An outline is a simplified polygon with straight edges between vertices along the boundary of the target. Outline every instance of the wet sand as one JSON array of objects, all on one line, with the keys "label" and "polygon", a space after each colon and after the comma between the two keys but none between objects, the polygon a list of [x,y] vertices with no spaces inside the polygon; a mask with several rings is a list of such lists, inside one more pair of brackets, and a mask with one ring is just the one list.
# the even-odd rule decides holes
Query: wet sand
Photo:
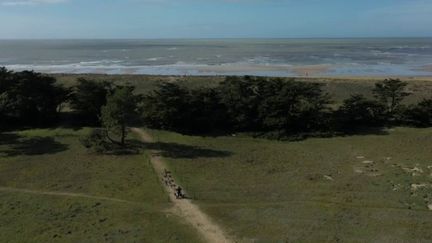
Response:
[{"label": "wet sand", "polygon": [[426,65],[419,69],[422,71],[431,72],[432,72],[432,64],[428,64],[430,65]]},{"label": "wet sand", "polygon": [[226,73],[237,72],[241,73],[246,72],[285,72],[289,76],[310,77],[308,76],[326,75],[331,69],[331,65],[324,65],[326,64],[318,65],[304,65],[300,66],[286,65],[268,65],[246,64],[234,64],[230,65],[226,65],[204,66],[199,66],[195,68],[202,73],[207,73],[211,72],[220,73]]},{"label": "wet sand", "polygon": [[[264,72],[268,71],[285,72],[290,72],[292,66],[290,65],[270,65],[248,64],[225,64],[223,65],[201,65],[203,66],[198,65],[194,68],[197,70],[202,73],[206,73],[213,72],[217,73],[232,72]],[[187,68],[189,67],[185,67],[183,68]]]}]

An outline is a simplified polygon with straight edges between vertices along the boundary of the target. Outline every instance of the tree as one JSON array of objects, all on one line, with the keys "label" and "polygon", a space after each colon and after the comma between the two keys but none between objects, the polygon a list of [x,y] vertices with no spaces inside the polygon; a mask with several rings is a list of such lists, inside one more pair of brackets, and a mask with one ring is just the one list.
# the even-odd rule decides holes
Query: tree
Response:
[{"label": "tree", "polygon": [[10,99],[9,98],[6,92],[2,93],[0,93],[0,133],[3,129],[3,128],[6,124],[5,125],[6,115],[7,110],[8,112],[9,106],[8,108],[9,104],[8,103]]},{"label": "tree", "polygon": [[278,131],[280,135],[287,135],[312,132],[323,130],[327,127],[326,121],[328,108],[327,107],[330,102],[329,96],[322,91],[320,84],[312,83],[297,82],[292,80],[288,81],[284,81],[279,79],[273,79],[265,83],[262,93],[262,101],[259,108],[260,114],[260,119],[264,128],[271,131]]},{"label": "tree", "polygon": [[262,93],[263,87],[267,81],[266,78],[245,76],[246,77],[227,77],[225,81],[221,83],[218,89],[221,98],[221,102],[226,108],[230,120],[234,128],[234,129],[242,131],[252,131],[257,130],[262,126],[258,116],[260,103],[262,102]]},{"label": "tree", "polygon": [[216,89],[210,88],[203,88],[199,89],[190,91],[190,98],[188,102],[188,107],[189,107],[186,120],[190,121],[184,124],[188,125],[184,129],[189,133],[203,133],[226,132],[230,129],[231,125],[228,119],[228,115],[226,111],[226,107],[221,101],[219,94]]},{"label": "tree", "polygon": [[417,126],[424,127],[428,127],[432,126],[432,99],[425,99],[416,105],[412,106],[407,110],[406,115],[408,122]]},{"label": "tree", "polygon": [[143,108],[145,111],[143,118],[147,126],[154,128],[178,131],[183,131],[187,126],[189,115],[188,116],[189,110],[190,92],[189,90],[174,83],[161,83],[158,87],[152,94],[145,96],[143,103]]},{"label": "tree", "polygon": [[13,72],[8,70],[4,67],[0,67],[0,92],[2,92],[8,88],[11,84],[11,79],[13,75]]},{"label": "tree", "polygon": [[384,115],[386,107],[379,102],[372,100],[367,99],[362,95],[352,95],[349,99],[344,100],[343,104],[336,113],[337,120],[340,126],[345,130],[351,130],[355,128],[373,126],[379,126],[383,125],[384,121]]},{"label": "tree", "polygon": [[8,92],[13,84],[12,79],[12,72],[3,67],[0,67],[0,126],[5,124],[1,124],[5,122],[6,117],[6,113],[8,112],[11,99],[9,96]]},{"label": "tree", "polygon": [[398,79],[386,79],[386,80],[376,83],[373,92],[375,96],[386,108],[387,113],[389,118],[394,118],[396,112],[401,108],[401,104],[405,97],[406,97],[410,94],[405,91],[407,84],[406,82],[403,82]]},{"label": "tree", "polygon": [[212,88],[187,89],[177,84],[171,83],[162,83],[157,90],[144,98],[144,107],[145,113],[143,114],[144,120],[147,126],[154,128],[171,130],[179,132],[191,134],[219,132],[223,129],[228,129],[227,123],[228,119],[225,111],[225,107],[221,102],[218,91]]},{"label": "tree", "polygon": [[95,124],[100,121],[101,111],[102,106],[106,105],[106,100],[107,96],[112,90],[111,84],[107,82],[99,82],[91,80],[80,78],[78,80],[78,84],[74,89],[72,96],[71,103],[71,108],[78,112],[81,117],[81,119],[88,123]]},{"label": "tree", "polygon": [[267,131],[279,131],[281,135],[314,131],[325,128],[328,119],[327,106],[330,98],[321,89],[321,85],[312,83],[296,82],[292,80],[288,81],[276,78],[247,77],[229,77],[217,88],[188,89],[172,83],[163,83],[153,94],[146,96],[144,103],[145,110],[144,119],[147,125],[154,128],[164,129],[187,133],[216,133],[238,131],[260,132]]},{"label": "tree", "polygon": [[2,107],[0,109],[3,117],[12,122],[29,125],[45,125],[55,120],[59,111],[59,107],[68,99],[69,90],[60,85],[56,84],[56,80],[55,78],[31,71],[26,71],[14,73],[1,68],[0,71],[0,91]]},{"label": "tree", "polygon": [[106,128],[109,139],[114,142],[110,134],[113,134],[120,137],[120,144],[123,145],[125,144],[125,138],[127,134],[127,126],[135,117],[137,113],[137,104],[139,100],[139,96],[133,95],[134,87],[130,86],[123,86],[115,88],[113,92],[107,96],[107,100],[106,105],[102,107],[101,113],[101,117],[102,125]]}]

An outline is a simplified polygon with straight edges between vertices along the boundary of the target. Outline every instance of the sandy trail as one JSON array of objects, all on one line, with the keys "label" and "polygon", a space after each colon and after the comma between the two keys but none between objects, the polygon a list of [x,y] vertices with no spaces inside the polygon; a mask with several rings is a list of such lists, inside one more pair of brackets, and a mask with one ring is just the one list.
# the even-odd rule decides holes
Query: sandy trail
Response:
[{"label": "sandy trail", "polygon": [[78,193],[62,192],[44,191],[36,190],[24,189],[8,187],[0,187],[0,192],[14,192],[19,193],[34,194],[41,195],[54,196],[65,197],[86,198],[91,199],[108,201],[115,202],[125,203],[138,204],[138,202],[129,201],[115,198],[107,197],[96,196]]},{"label": "sandy trail", "polygon": [[[173,190],[164,184],[162,183],[165,189],[169,194],[171,201],[174,205],[171,211],[185,220],[192,225],[202,235],[206,242],[222,243],[225,242],[232,242],[223,230],[216,224],[203,212],[194,204],[190,200],[186,199],[179,200],[175,198]],[[156,172],[161,180],[162,182],[164,169],[168,168],[165,163],[161,157],[156,155],[158,151],[152,151],[151,162]],[[137,128],[132,128],[132,131],[140,135],[141,139],[146,142],[155,142],[150,135],[141,129]]]}]

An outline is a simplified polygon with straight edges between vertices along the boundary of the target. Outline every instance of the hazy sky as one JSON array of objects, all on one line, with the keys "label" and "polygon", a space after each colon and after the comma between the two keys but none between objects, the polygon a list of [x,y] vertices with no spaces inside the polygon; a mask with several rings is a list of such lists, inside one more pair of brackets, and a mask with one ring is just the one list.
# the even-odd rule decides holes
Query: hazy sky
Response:
[{"label": "hazy sky", "polygon": [[250,37],[278,38],[287,37],[379,37],[432,36],[432,0],[0,0],[0,38],[220,38],[231,37],[235,38]]}]

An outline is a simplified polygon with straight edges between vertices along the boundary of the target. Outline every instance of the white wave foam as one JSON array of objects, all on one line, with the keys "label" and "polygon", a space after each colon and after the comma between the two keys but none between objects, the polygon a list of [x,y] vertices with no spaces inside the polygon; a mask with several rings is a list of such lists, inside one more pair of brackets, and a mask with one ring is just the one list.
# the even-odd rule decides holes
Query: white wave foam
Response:
[{"label": "white wave foam", "polygon": [[[159,75],[251,75],[274,76],[297,76],[302,68],[311,68],[308,66],[295,66],[288,64],[259,64],[242,62],[213,65],[179,62],[167,65],[126,65],[119,63],[113,63],[106,65],[101,62],[84,62],[67,64],[45,65],[32,65],[24,64],[6,65],[6,68],[17,71],[28,70],[32,70],[45,73],[61,73],[82,74],[86,73],[103,74],[136,74]],[[428,75],[426,71],[415,69],[406,65],[397,65],[383,62],[377,65],[371,65],[356,63],[328,64],[327,71],[321,71],[316,74],[309,74],[318,76],[359,75],[359,76],[370,75]]]},{"label": "white wave foam", "polygon": [[[102,65],[111,65],[121,63],[125,61],[121,60],[116,60],[102,59],[104,60],[89,61],[85,61],[79,62],[79,65],[85,66]],[[75,65],[77,64],[73,64],[71,65]]]},{"label": "white wave foam", "polygon": [[162,57],[151,57],[153,58],[148,58],[145,60],[150,61],[157,61],[163,59]]}]

